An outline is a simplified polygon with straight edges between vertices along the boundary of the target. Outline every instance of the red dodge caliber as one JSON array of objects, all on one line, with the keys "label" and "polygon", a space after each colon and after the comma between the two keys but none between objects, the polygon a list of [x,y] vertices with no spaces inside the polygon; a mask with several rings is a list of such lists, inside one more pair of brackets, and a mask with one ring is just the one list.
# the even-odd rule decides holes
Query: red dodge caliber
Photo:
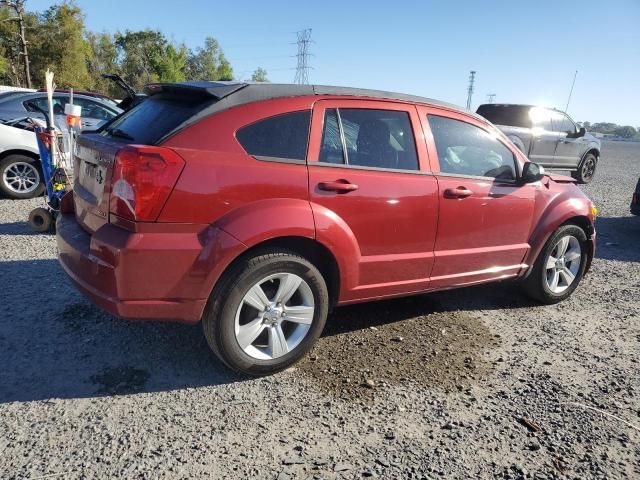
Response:
[{"label": "red dodge caliber", "polygon": [[56,225],[60,264],[82,292],[95,303],[115,315],[132,319],[160,319],[194,323],[201,322],[210,347],[230,367],[253,375],[267,374],[287,367],[304,355],[320,335],[332,306],[517,278],[527,293],[544,304],[558,302],[571,295],[589,267],[595,250],[594,206],[569,177],[549,175],[525,157],[499,130],[481,117],[451,105],[424,98],[386,92],[335,87],[214,82],[148,85],[148,99],[95,132],[81,134],[75,159],[75,190],[66,196]]}]

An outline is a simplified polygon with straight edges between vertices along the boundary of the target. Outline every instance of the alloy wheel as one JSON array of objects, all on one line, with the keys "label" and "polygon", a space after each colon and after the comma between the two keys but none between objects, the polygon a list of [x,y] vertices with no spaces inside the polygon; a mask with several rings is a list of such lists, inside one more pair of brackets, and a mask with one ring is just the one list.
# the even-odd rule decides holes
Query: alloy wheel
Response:
[{"label": "alloy wheel", "polygon": [[259,280],[246,293],[237,309],[235,319],[235,334],[238,344],[247,355],[259,360],[272,360],[283,356],[295,349],[307,335],[314,319],[315,307],[312,290],[302,278],[292,273],[276,273]]},{"label": "alloy wheel", "polygon": [[582,253],[582,249],[579,240],[575,237],[571,235],[561,237],[553,248],[546,262],[546,280],[547,286],[553,294],[561,294],[573,284],[580,268]]},{"label": "alloy wheel", "polygon": [[29,163],[25,162],[15,162],[8,166],[3,173],[3,181],[9,190],[15,193],[22,194],[27,194],[32,192],[37,189],[40,183],[40,175],[36,167]]}]

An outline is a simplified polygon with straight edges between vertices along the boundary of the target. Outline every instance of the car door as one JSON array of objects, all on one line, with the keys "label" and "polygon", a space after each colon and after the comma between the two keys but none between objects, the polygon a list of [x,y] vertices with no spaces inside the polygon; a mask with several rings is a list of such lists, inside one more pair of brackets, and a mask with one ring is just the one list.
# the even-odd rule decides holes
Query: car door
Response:
[{"label": "car door", "polygon": [[560,135],[553,130],[552,115],[552,111],[548,109],[539,107],[531,107],[529,114],[532,124],[531,130],[532,134],[531,145],[529,155],[529,159],[544,166],[550,167],[554,167],[554,156]]},{"label": "car door", "polygon": [[431,287],[445,288],[516,276],[523,267],[522,263],[529,248],[528,242],[533,218],[535,185],[519,185],[517,181],[521,168],[520,152],[509,148],[503,135],[496,130],[472,117],[434,108],[420,107],[420,117],[425,123],[425,134],[432,164],[438,159],[434,170],[439,186],[439,204],[438,231],[434,248],[435,259],[431,277]]},{"label": "car door", "polygon": [[565,114],[561,112],[554,111],[552,117],[553,127],[558,136],[558,141],[554,157],[554,166],[559,167],[576,167],[579,163],[581,159],[581,155],[584,151],[584,145],[585,141],[584,137],[576,138],[577,128],[573,121]]},{"label": "car door", "polygon": [[[429,285],[429,277],[433,262],[433,250],[436,232],[438,205],[438,188],[436,178],[430,173],[426,147],[416,109],[414,105],[382,101],[358,100],[320,100],[314,105],[308,160],[310,201],[315,212],[328,211],[336,223],[342,224],[357,244],[357,278],[346,288],[343,284],[341,302],[426,290]],[[317,226],[318,240],[331,233]]]}]

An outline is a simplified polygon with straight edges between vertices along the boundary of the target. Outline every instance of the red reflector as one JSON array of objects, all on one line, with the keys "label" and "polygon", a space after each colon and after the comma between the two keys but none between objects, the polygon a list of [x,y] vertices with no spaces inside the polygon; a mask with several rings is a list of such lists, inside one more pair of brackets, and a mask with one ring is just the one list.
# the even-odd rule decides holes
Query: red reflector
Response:
[{"label": "red reflector", "polygon": [[135,221],[155,221],[158,217],[177,181],[185,165],[184,160],[176,153],[170,149],[159,147],[129,145],[122,148],[116,154],[112,178],[110,202],[110,212],[121,217]]}]

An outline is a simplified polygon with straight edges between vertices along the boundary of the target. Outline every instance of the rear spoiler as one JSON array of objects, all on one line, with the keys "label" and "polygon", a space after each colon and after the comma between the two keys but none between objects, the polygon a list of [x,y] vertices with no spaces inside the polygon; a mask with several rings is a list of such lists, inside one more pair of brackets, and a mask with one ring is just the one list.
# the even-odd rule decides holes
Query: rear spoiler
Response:
[{"label": "rear spoiler", "polygon": [[149,84],[145,86],[145,92],[150,96],[161,93],[165,93],[182,94],[209,97],[219,100],[224,98],[246,87],[249,83],[220,81],[216,82],[206,81],[189,81],[191,82],[169,83],[161,83]]}]

